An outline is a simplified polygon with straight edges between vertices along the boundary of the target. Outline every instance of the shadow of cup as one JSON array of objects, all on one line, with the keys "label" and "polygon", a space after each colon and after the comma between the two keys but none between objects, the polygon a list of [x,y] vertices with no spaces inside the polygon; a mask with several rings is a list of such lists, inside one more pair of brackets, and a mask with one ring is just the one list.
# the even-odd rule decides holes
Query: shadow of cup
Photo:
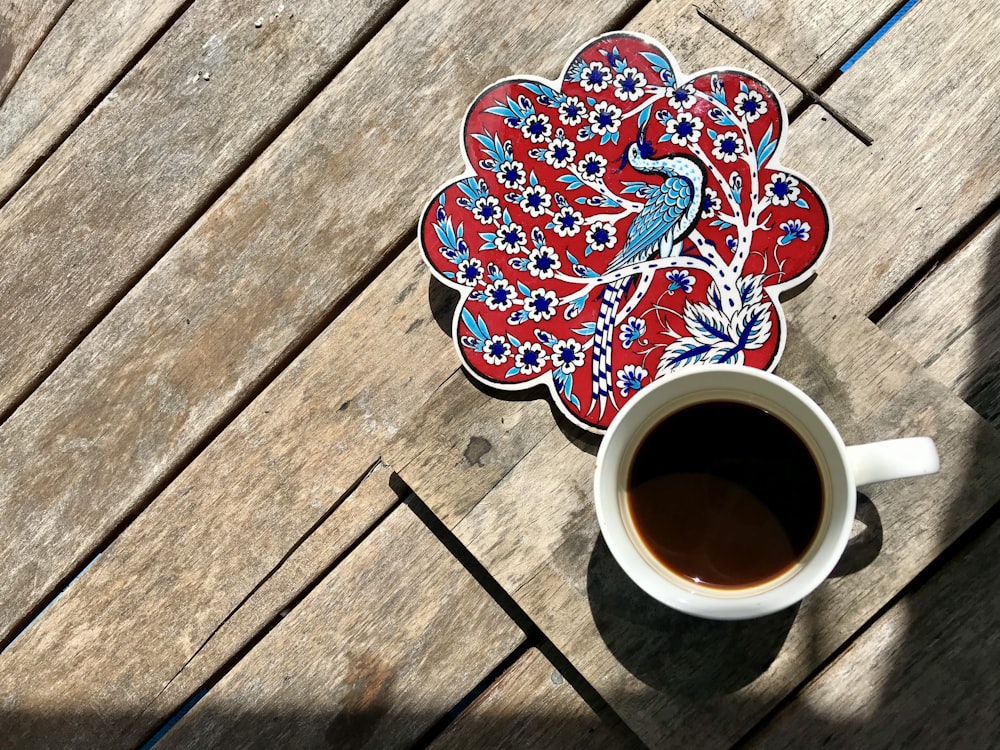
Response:
[{"label": "shadow of cup", "polygon": [[[856,573],[871,564],[877,557],[881,550],[883,541],[883,529],[880,515],[875,505],[867,495],[857,492],[855,519],[855,529],[840,559],[830,575],[831,579]],[[858,530],[859,523],[863,528]]]},{"label": "shadow of cup", "polygon": [[588,565],[587,588],[592,615],[602,638],[616,659],[634,676],[657,691],[689,700],[696,700],[733,692],[752,682],[769,668],[785,641],[798,609],[797,605],[765,617],[739,621],[717,621],[698,618],[675,611],[646,594],[625,573],[612,556],[603,539],[599,535]]}]

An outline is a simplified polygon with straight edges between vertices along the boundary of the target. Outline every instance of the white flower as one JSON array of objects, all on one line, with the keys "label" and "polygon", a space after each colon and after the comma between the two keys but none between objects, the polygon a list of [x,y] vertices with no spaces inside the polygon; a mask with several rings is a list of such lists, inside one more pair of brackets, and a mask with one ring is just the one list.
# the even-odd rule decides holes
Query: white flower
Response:
[{"label": "white flower", "polygon": [[666,88],[664,94],[668,99],[669,106],[677,110],[685,110],[690,108],[695,103],[696,97],[694,86],[687,84],[682,87],[677,88],[673,87]]},{"label": "white flower", "polygon": [[786,206],[798,199],[800,193],[799,180],[792,176],[781,172],[776,172],[769,183],[765,187],[765,196],[773,205]]},{"label": "white flower", "polygon": [[553,291],[549,291],[540,288],[532,291],[528,297],[524,299],[522,303],[525,312],[530,320],[537,322],[548,320],[556,314],[557,294]]},{"label": "white flower", "polygon": [[484,287],[483,291],[485,298],[485,303],[489,310],[494,310],[504,311],[513,306],[516,295],[514,287],[505,279],[500,279]]},{"label": "white flower", "polygon": [[622,110],[617,106],[609,102],[601,101],[596,103],[593,110],[589,113],[588,118],[591,130],[598,135],[617,132],[622,122]]},{"label": "white flower", "polygon": [[710,218],[714,216],[716,212],[720,210],[721,206],[721,201],[716,191],[710,187],[705,187],[701,211],[701,218]]},{"label": "white flower", "polygon": [[744,151],[744,141],[734,132],[730,131],[717,136],[713,141],[714,147],[712,153],[714,157],[728,163],[735,162]]},{"label": "white flower", "polygon": [[480,222],[484,224],[490,224],[494,223],[495,218],[499,216],[499,203],[498,199],[492,196],[485,196],[476,200],[474,205],[473,212],[474,217]]},{"label": "white flower", "polygon": [[739,116],[745,118],[748,123],[755,122],[763,114],[768,113],[768,105],[763,96],[757,90],[751,90],[747,92],[741,92],[734,97],[733,106],[734,112]]},{"label": "white flower", "polygon": [[612,78],[612,70],[598,61],[589,64],[587,68],[582,72],[580,83],[584,90],[590,92],[601,92],[610,85]]},{"label": "white flower", "polygon": [[670,141],[677,146],[684,147],[699,140],[703,126],[701,118],[688,112],[680,112],[675,119],[671,119],[666,126],[666,133],[671,136]]},{"label": "white flower", "polygon": [[501,365],[505,363],[512,353],[510,345],[503,335],[493,335],[490,340],[486,342],[483,351],[483,355],[486,362],[491,365]]},{"label": "white flower", "polygon": [[588,229],[586,235],[587,243],[596,251],[602,251],[605,249],[613,247],[616,243],[616,228],[612,223],[597,221],[591,224]]},{"label": "white flower", "polygon": [[535,374],[541,371],[547,358],[541,345],[537,343],[529,342],[525,342],[518,349],[515,358],[515,364],[522,374]]},{"label": "white flower", "polygon": [[573,236],[580,232],[583,220],[582,214],[569,206],[566,206],[553,216],[553,226],[556,233],[561,237]]},{"label": "white flower", "polygon": [[509,160],[502,163],[497,167],[496,174],[499,182],[509,189],[519,188],[525,184],[526,176],[523,163],[515,160]]},{"label": "white flower", "polygon": [[628,348],[645,334],[646,330],[646,325],[644,319],[637,317],[629,317],[628,321],[623,325],[619,335],[619,338],[624,348]]},{"label": "white flower", "polygon": [[617,376],[616,385],[619,389],[621,396],[627,396],[630,391],[637,391],[641,388],[642,380],[648,376],[648,371],[644,368],[640,366],[631,364],[618,371]]},{"label": "white flower", "polygon": [[539,185],[529,186],[524,189],[519,200],[519,205],[521,209],[533,217],[537,217],[545,213],[548,208],[551,204],[551,197],[543,186]]},{"label": "white flower", "polygon": [[561,261],[552,249],[546,246],[542,246],[534,249],[528,254],[527,269],[532,276],[541,279],[552,278],[561,265]]},{"label": "white flower", "polygon": [[569,96],[559,105],[559,118],[562,123],[569,126],[575,126],[580,124],[586,115],[586,111],[579,98],[575,96]]},{"label": "white flower", "polygon": [[462,261],[458,265],[456,275],[456,280],[463,285],[476,286],[482,274],[482,263],[477,259],[467,259]]},{"label": "white flower", "polygon": [[570,339],[558,341],[553,347],[553,353],[552,358],[553,364],[559,366],[563,373],[570,374],[584,364],[585,358],[582,344],[578,343],[574,338],[568,338]]},{"label": "white flower", "polygon": [[576,148],[573,142],[565,138],[557,138],[551,139],[545,152],[545,162],[557,169],[565,168],[568,164],[572,162],[576,154]]},{"label": "white flower", "polygon": [[604,176],[608,163],[606,158],[594,152],[590,152],[577,163],[577,170],[581,178],[588,181],[601,179]]},{"label": "white flower", "polygon": [[526,235],[520,224],[512,223],[501,225],[497,230],[495,237],[495,244],[498,250],[502,250],[510,254],[514,254],[519,252],[526,247],[527,241]]},{"label": "white flower", "polygon": [[627,67],[615,76],[614,83],[616,97],[624,101],[636,101],[643,95],[647,81],[643,73],[639,72],[635,67]]},{"label": "white flower", "polygon": [[528,139],[533,143],[539,143],[545,140],[551,135],[552,129],[548,116],[542,113],[535,113],[527,117],[523,122],[520,129],[524,137]]}]

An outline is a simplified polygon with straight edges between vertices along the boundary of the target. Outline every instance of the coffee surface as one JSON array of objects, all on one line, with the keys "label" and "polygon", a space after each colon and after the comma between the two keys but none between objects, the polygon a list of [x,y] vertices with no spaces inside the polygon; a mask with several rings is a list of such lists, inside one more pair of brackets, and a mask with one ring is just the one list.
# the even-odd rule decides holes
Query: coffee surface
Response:
[{"label": "coffee surface", "polygon": [[810,449],[792,428],[763,409],[737,402],[715,401],[692,405],[672,414],[654,426],[642,440],[630,467],[627,486],[628,509],[639,537],[654,557],[676,574],[703,585],[724,588],[756,586],[782,574],[802,558],[818,531],[823,509],[822,477]]}]

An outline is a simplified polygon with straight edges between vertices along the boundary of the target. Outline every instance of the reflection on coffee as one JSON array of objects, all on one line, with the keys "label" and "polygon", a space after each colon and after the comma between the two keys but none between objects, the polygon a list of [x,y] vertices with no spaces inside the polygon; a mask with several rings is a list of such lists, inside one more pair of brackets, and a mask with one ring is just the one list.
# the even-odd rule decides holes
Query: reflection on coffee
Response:
[{"label": "reflection on coffee", "polygon": [[809,448],[792,428],[770,413],[748,404],[726,401],[710,401],[687,406],[663,419],[643,437],[630,466],[627,484],[628,507],[635,530],[648,551],[669,570],[700,585],[728,589],[755,586],[780,576],[800,560],[817,534],[824,509],[821,473]]}]

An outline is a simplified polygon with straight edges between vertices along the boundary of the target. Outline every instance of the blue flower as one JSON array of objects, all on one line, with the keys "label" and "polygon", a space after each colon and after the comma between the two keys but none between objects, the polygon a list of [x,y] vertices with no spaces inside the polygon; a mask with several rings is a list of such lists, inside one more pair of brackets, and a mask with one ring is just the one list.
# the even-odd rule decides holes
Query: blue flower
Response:
[{"label": "blue flower", "polygon": [[646,331],[646,326],[645,322],[642,318],[630,317],[621,330],[619,336],[624,348],[628,348],[634,343],[644,336]]},{"label": "blue flower", "polygon": [[578,97],[573,96],[569,96],[559,105],[559,116],[562,123],[569,126],[575,126],[580,124],[586,115],[585,107],[581,103]]},{"label": "blue flower", "polygon": [[798,199],[800,193],[799,180],[792,176],[781,172],[776,172],[771,181],[765,187],[765,195],[770,201],[772,205],[787,206]]},{"label": "blue flower", "polygon": [[626,397],[631,391],[638,391],[642,386],[642,380],[648,376],[648,371],[641,366],[629,364],[617,373],[616,385],[620,392],[621,396]]},{"label": "blue flower", "polygon": [[779,228],[785,232],[784,236],[777,241],[781,245],[786,245],[796,239],[805,241],[809,239],[811,228],[810,224],[797,219],[791,219],[780,224]]},{"label": "blue flower", "polygon": [[536,374],[540,372],[547,357],[544,352],[543,348],[540,344],[532,342],[525,342],[518,349],[515,358],[515,365],[522,374]]},{"label": "blue flower", "polygon": [[610,85],[612,77],[612,70],[598,61],[589,64],[587,68],[582,71],[580,82],[581,86],[588,92],[601,92]]},{"label": "blue flower", "polygon": [[542,142],[548,138],[552,132],[552,128],[547,115],[540,113],[530,115],[526,118],[520,128],[524,137],[528,139],[533,143],[538,143]]},{"label": "blue flower", "polygon": [[667,87],[664,92],[670,106],[677,110],[685,110],[691,107],[695,102],[696,97],[694,88],[690,83],[682,87]]},{"label": "blue flower", "polygon": [[496,218],[500,216],[499,205],[499,201],[495,197],[487,195],[476,200],[474,205],[473,214],[478,221],[484,224],[492,224]]},{"label": "blue flower", "polygon": [[562,373],[567,374],[573,373],[576,369],[584,364],[585,360],[585,356],[582,345],[573,338],[563,340],[559,340],[554,344],[552,358],[553,364],[559,367]]},{"label": "blue flower", "polygon": [[594,152],[590,152],[577,163],[577,171],[584,180],[597,180],[604,176],[608,162],[606,158]]},{"label": "blue flower", "polygon": [[504,311],[513,306],[516,296],[515,288],[506,280],[501,278],[493,283],[486,286],[482,293],[485,295],[485,303],[489,310],[494,310]]},{"label": "blue flower", "polygon": [[501,365],[507,361],[511,354],[511,348],[505,337],[500,335],[493,335],[490,340],[486,341],[483,350],[483,356],[485,361],[491,365]]},{"label": "blue flower", "polygon": [[456,280],[464,285],[472,286],[476,286],[483,274],[482,264],[480,260],[472,258],[464,260],[459,263],[456,272]]},{"label": "blue flower", "polygon": [[515,160],[507,160],[500,164],[496,170],[496,175],[499,182],[509,189],[521,188],[526,183],[526,173],[522,162]]},{"label": "blue flower", "polygon": [[676,269],[667,273],[667,279],[670,283],[667,291],[671,296],[675,291],[680,290],[686,293],[690,293],[694,285],[695,281],[694,277],[686,271],[681,269]]},{"label": "blue flower", "polygon": [[710,187],[705,187],[704,189],[702,206],[701,211],[701,218],[710,218],[714,216],[716,212],[721,209],[721,201],[716,191]]}]

